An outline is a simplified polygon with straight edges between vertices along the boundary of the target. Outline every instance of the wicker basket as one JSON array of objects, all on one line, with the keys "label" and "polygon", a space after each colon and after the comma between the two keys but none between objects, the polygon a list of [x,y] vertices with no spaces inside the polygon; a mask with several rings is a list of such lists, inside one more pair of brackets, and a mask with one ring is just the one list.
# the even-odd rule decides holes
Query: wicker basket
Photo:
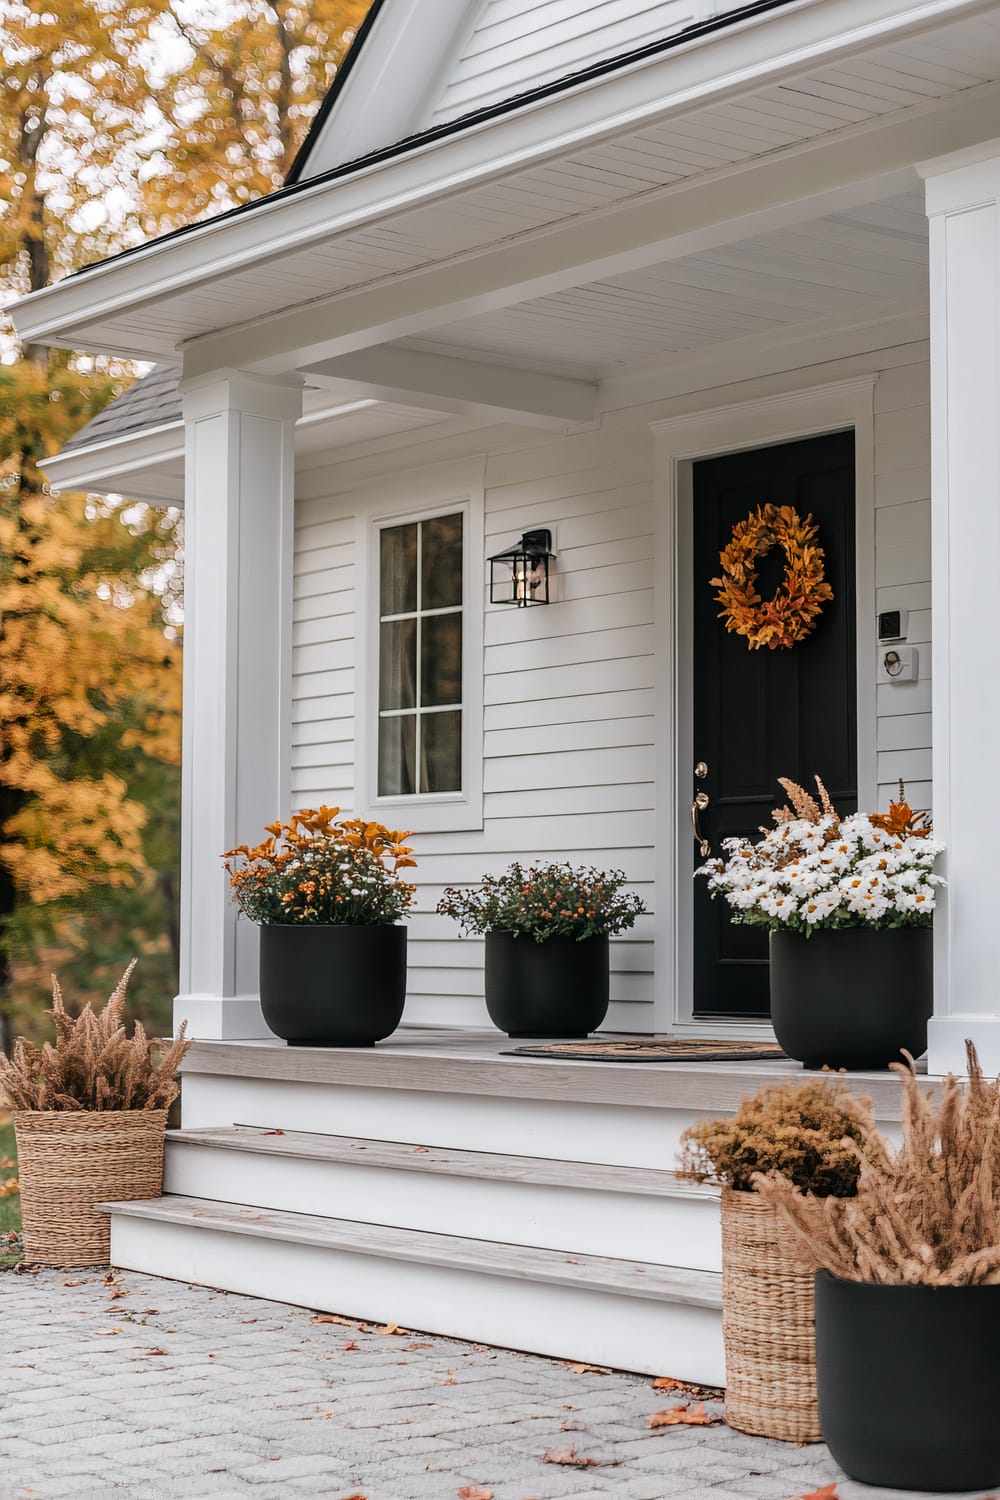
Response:
[{"label": "wicker basket", "polygon": [[14,1111],[25,1255],[28,1264],[61,1267],[107,1264],[110,1258],[110,1216],[94,1211],[95,1202],[157,1197],[162,1191],[166,1109],[115,1111]]},{"label": "wicker basket", "polygon": [[724,1189],[722,1196],[723,1324],[726,1371],[726,1418],[729,1425],[745,1433],[801,1443],[820,1441],[816,1389],[813,1272],[792,1259],[790,1234],[776,1213],[756,1193]]}]

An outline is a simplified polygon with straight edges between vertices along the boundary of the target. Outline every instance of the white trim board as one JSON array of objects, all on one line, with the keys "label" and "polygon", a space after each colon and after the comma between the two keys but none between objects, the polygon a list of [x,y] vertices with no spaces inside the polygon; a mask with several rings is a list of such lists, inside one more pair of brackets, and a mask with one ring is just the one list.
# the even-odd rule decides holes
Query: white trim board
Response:
[{"label": "white trim board", "polygon": [[[874,806],[877,795],[876,713],[874,475],[874,393],[877,375],[866,376],[718,407],[651,423],[655,446],[654,503],[656,536],[655,605],[658,638],[665,648],[657,652],[657,756],[656,983],[653,1017],[657,1030],[712,1032],[720,1023],[694,1021],[691,946],[693,845],[684,835],[692,769],[690,581],[685,575],[693,463],[699,459],[853,427],[855,435],[856,491],[858,754],[858,805]],[[721,1023],[725,1036],[769,1037],[772,1033],[768,1023]]]}]

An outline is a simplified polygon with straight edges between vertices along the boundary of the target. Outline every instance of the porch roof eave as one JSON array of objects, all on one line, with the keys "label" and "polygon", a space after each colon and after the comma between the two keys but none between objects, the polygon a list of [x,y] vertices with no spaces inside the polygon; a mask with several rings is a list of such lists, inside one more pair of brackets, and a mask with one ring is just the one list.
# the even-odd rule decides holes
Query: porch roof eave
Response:
[{"label": "porch roof eave", "polygon": [[158,504],[180,504],[182,498],[185,443],[183,421],[175,420],[62,451],[42,460],[40,465],[54,491],[82,491],[105,495],[127,493],[134,498]]},{"label": "porch roof eave", "polygon": [[[10,309],[18,335],[25,340],[143,359],[189,363],[193,372],[237,363],[211,349],[211,335],[233,325],[184,334],[192,300],[204,297],[205,288],[251,267],[270,265],[280,279],[282,258],[380,223],[385,225],[469,188],[509,180],[560,157],[687,115],[707,103],[749,93],[814,64],[852,56],[888,39],[914,35],[991,8],[992,0],[926,0],[917,6],[897,0],[795,0],[734,21],[722,28],[486,120],[463,123],[452,133],[402,144],[401,152],[363,160],[257,201],[246,211],[218,217],[101,263],[25,298]],[[123,332],[123,316],[155,307],[156,319]],[[445,269],[446,249],[419,269]],[[585,217],[595,220],[620,208],[620,204]],[[545,225],[528,238],[545,237]]]}]

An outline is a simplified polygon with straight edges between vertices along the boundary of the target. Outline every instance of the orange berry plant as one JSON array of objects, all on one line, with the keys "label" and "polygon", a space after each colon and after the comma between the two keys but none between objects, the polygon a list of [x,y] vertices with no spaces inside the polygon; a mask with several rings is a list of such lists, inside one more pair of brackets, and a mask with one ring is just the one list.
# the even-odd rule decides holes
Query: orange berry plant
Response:
[{"label": "orange berry plant", "polygon": [[267,839],[253,847],[243,844],[223,854],[235,901],[243,914],[259,925],[328,924],[373,926],[395,924],[404,916],[415,895],[414,888],[398,872],[416,865],[405,831],[391,831],[381,824],[360,819],[338,819],[340,808],[323,806],[294,813],[288,825],[278,821],[265,827]]},{"label": "orange berry plant", "polygon": [[647,910],[638,894],[624,891],[625,875],[620,871],[606,872],[563,862],[526,868],[515,862],[502,874],[484,876],[479,886],[468,889],[447,888],[436,910],[457,920],[465,933],[505,932],[530,938],[539,943],[556,936],[569,937],[579,941],[589,937],[620,932],[633,927],[637,917]]}]

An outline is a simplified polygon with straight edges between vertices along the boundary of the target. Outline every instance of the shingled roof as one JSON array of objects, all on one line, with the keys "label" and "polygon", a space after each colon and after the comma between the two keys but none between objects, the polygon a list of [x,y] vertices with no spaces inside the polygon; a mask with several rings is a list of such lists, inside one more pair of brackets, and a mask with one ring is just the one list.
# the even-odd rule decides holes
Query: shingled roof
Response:
[{"label": "shingled roof", "polygon": [[179,386],[180,369],[171,365],[157,365],[99,413],[64,444],[61,451],[65,453],[84,448],[109,440],[125,437],[181,420],[182,414]]}]

